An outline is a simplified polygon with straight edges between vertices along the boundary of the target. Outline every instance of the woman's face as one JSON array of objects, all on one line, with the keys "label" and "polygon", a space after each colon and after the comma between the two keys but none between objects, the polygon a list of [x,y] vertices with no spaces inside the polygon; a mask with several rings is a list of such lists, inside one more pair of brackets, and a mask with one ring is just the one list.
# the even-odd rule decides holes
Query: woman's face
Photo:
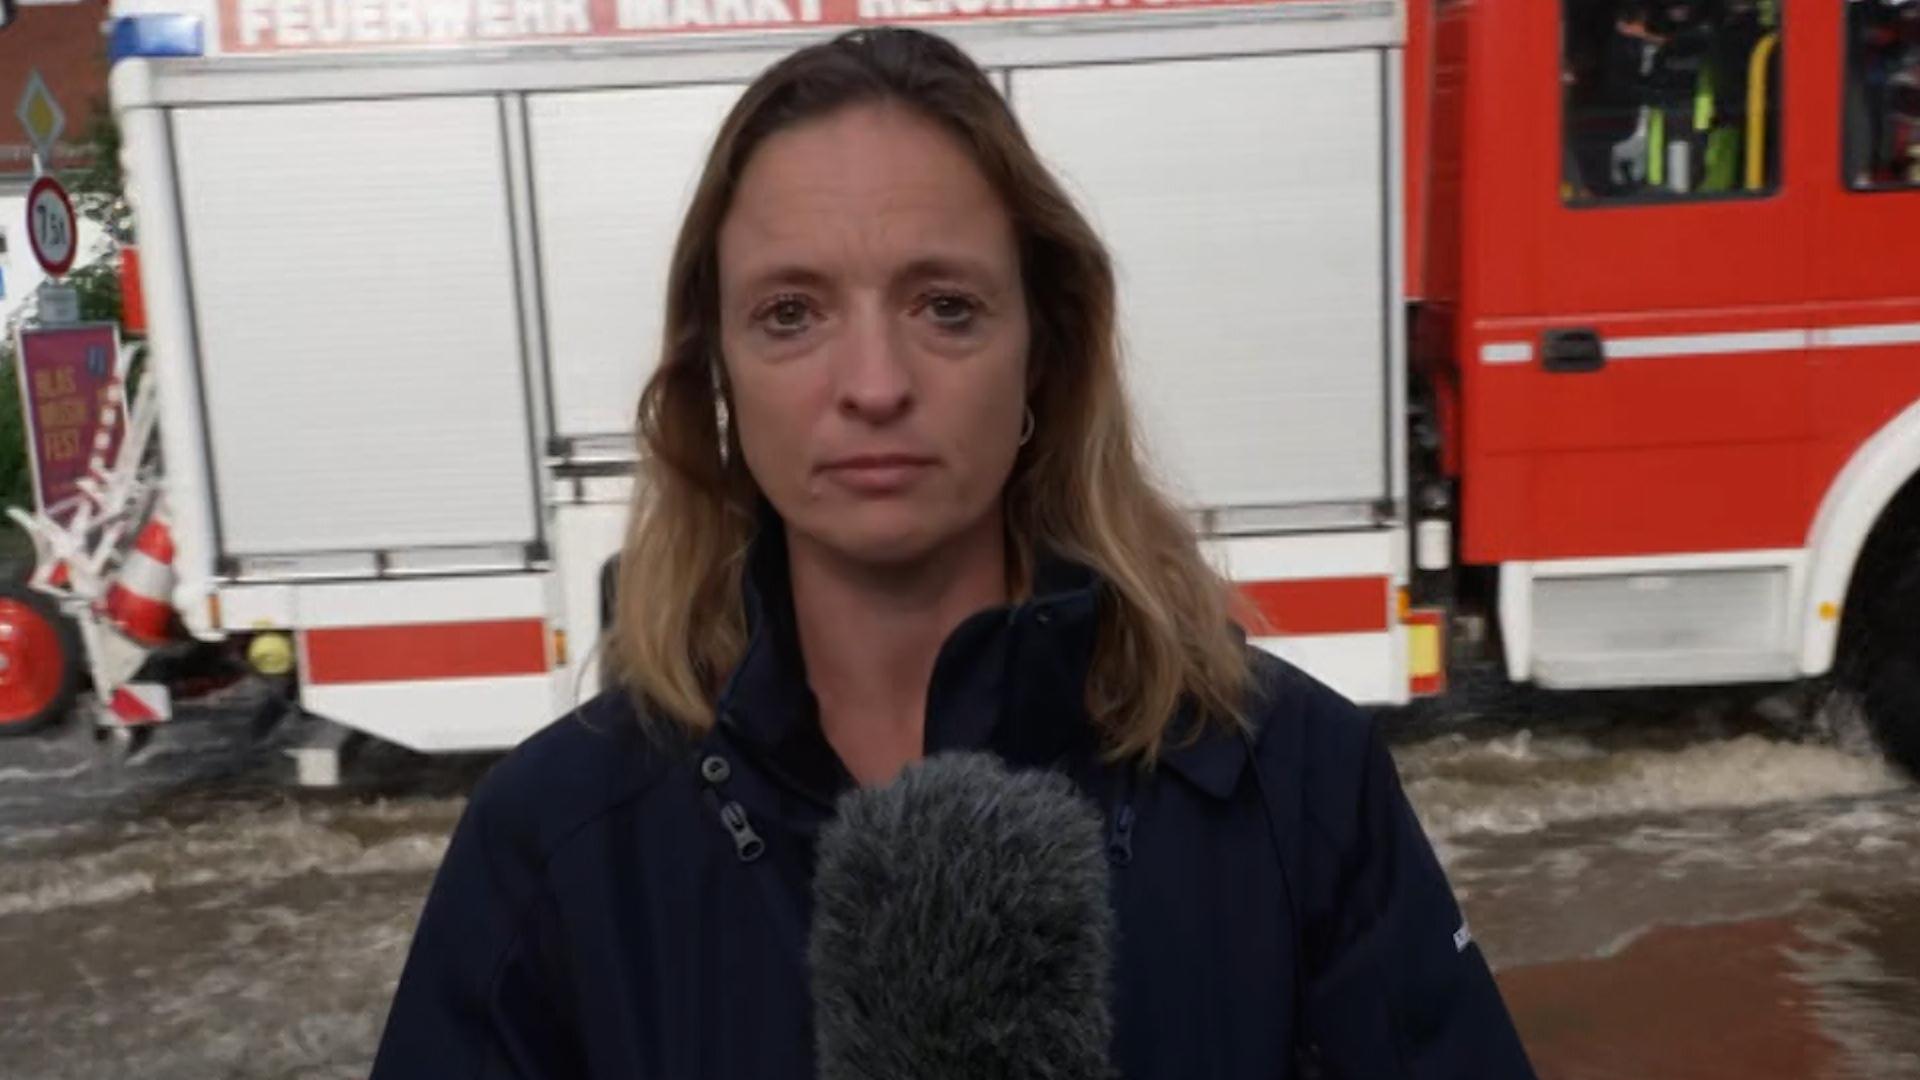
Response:
[{"label": "woman's face", "polygon": [[790,539],[866,565],[912,563],[967,537],[998,538],[1000,497],[1015,458],[1023,416],[1029,329],[1013,226],[996,193],[955,138],[907,108],[891,105],[851,106],[769,137],[749,158],[719,237],[719,317],[734,423],[749,471],[786,523]]}]

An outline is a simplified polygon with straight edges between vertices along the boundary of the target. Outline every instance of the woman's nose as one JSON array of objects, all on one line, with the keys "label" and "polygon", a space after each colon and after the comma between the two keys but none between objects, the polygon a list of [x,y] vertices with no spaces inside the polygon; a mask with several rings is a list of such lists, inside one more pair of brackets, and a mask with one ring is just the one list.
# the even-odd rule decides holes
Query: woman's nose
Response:
[{"label": "woman's nose", "polygon": [[836,368],[839,376],[839,407],[844,414],[868,424],[885,424],[903,415],[912,407],[914,387],[904,345],[886,318],[879,311],[867,311],[850,318],[839,346]]}]

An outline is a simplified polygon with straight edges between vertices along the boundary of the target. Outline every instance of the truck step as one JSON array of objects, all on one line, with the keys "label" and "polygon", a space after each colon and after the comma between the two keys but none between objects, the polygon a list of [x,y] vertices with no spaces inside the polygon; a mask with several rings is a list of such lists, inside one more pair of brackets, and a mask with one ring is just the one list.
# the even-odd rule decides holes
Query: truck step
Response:
[{"label": "truck step", "polygon": [[1540,686],[1561,689],[1737,684],[1794,679],[1799,675],[1795,655],[1786,651],[1700,650],[1636,651],[1535,655],[1533,662],[1534,679]]}]

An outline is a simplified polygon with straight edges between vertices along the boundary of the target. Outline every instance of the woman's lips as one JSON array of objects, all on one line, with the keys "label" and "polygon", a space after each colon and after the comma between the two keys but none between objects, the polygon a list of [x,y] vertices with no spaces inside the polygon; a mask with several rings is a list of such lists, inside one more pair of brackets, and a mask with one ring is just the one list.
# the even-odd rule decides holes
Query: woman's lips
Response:
[{"label": "woman's lips", "polygon": [[827,463],[822,471],[834,483],[857,494],[866,495],[883,495],[896,493],[912,485],[923,473],[934,465],[934,460],[923,456],[900,454],[853,455]]}]

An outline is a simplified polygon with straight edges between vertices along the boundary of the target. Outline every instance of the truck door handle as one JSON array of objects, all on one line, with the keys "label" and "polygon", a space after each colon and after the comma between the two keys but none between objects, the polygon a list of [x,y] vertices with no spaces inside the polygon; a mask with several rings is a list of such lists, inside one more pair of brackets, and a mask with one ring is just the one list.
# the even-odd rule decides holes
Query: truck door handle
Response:
[{"label": "truck door handle", "polygon": [[1542,345],[1542,368],[1549,373],[1581,373],[1601,370],[1606,364],[1605,352],[1600,334],[1592,328],[1576,328],[1553,329],[1544,331]]}]

